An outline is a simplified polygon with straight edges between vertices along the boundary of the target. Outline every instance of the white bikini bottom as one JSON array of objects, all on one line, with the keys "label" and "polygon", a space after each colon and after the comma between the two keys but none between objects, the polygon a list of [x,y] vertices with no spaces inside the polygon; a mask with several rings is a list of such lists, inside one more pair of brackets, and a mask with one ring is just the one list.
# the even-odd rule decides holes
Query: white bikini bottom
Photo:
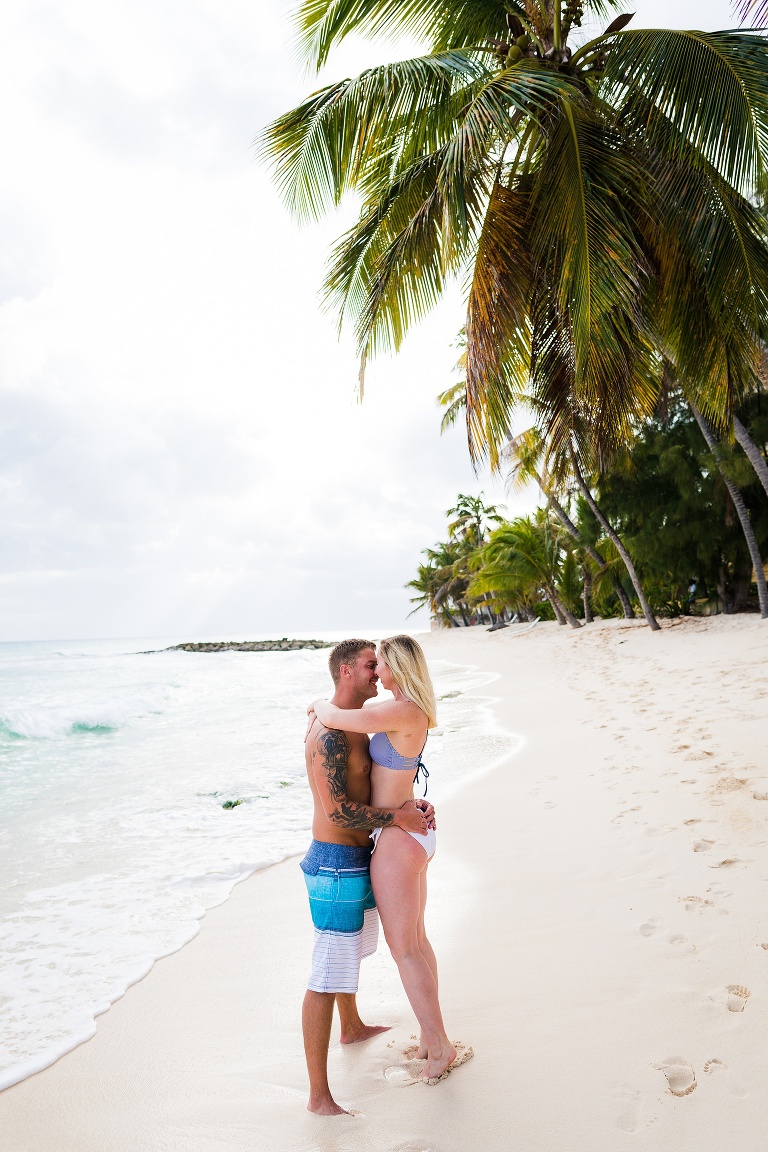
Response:
[{"label": "white bikini bottom", "polygon": [[[436,833],[434,829],[428,829],[427,834],[422,834],[409,831],[407,834],[414,838],[417,842],[424,850],[429,861],[434,856],[436,848]],[[379,836],[383,830],[382,828],[376,828],[370,834],[370,838],[373,842],[373,850],[375,851]]]}]

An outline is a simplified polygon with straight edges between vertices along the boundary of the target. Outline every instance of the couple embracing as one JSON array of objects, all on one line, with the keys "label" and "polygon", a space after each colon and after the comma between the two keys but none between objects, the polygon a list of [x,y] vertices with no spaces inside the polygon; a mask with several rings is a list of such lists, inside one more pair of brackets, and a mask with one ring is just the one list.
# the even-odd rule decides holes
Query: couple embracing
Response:
[{"label": "couple embracing", "polygon": [[[376,950],[379,920],[421,1030],[417,1056],[425,1061],[421,1080],[432,1085],[472,1055],[472,1050],[449,1042],[439,1006],[437,963],[424,927],[428,867],[436,847],[434,808],[423,799],[414,801],[413,788],[420,774],[427,775],[421,757],[429,729],[436,726],[435,697],[423,651],[414,639],[402,634],[382,641],[377,650],[369,640],[346,640],[332,648],[328,664],[335,687],[331,701],[316,700],[310,709],[306,746],[307,771],[314,802],[313,841],[301,864],[308,891],[315,936],[311,973],[303,1007],[302,1022],[310,1085],[309,1110],[325,1116],[345,1113],[331,1095],[327,1077],[327,1059],[334,1004],[340,1013],[342,1043],[355,1043],[387,1029],[363,1025],[355,1005],[361,959]],[[395,699],[362,707],[378,693],[378,681]]]}]

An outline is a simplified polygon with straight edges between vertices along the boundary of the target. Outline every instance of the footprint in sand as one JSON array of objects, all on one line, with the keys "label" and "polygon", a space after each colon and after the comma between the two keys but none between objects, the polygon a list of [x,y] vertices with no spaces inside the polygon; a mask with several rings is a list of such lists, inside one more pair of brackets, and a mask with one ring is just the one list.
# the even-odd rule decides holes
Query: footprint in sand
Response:
[{"label": "footprint in sand", "polygon": [[696,945],[687,938],[680,934],[672,934],[667,939],[669,944],[673,945],[682,952],[686,952],[693,953],[698,951]]},{"label": "footprint in sand", "polygon": [[622,1131],[633,1134],[639,1127],[640,1104],[641,1096],[639,1091],[622,1085],[616,1085],[613,1090],[613,1097],[617,1105],[616,1126]]},{"label": "footprint in sand", "polygon": [[715,841],[708,839],[700,839],[693,843],[693,852],[705,852],[710,851]]},{"label": "footprint in sand", "polygon": [[755,800],[759,800],[764,801],[768,800],[768,791],[754,791],[752,795]]},{"label": "footprint in sand", "polygon": [[744,986],[735,984],[727,986],[727,991],[726,1006],[729,1011],[738,1013],[743,1011],[751,994],[750,990]]},{"label": "footprint in sand", "polygon": [[706,1062],[704,1066],[704,1073],[713,1076],[718,1080],[725,1080],[729,1089],[732,1094],[738,1097],[745,1097],[748,1093],[741,1083],[731,1076],[728,1065],[716,1058]]},{"label": "footprint in sand", "polygon": [[672,1057],[654,1066],[664,1072],[668,1085],[668,1092],[677,1097],[683,1097],[691,1094],[697,1088],[697,1083],[694,1070],[690,1063],[677,1057]]},{"label": "footprint in sand", "polygon": [[649,920],[640,925],[638,932],[644,937],[649,937],[655,934],[659,929],[659,925],[657,920]]},{"label": "footprint in sand", "polygon": [[706,908],[715,908],[714,901],[695,895],[690,896],[680,897],[679,900],[684,903],[685,910],[690,912],[695,911],[701,911]]},{"label": "footprint in sand", "polygon": [[712,751],[700,750],[698,751],[691,751],[686,754],[684,758],[685,761],[696,761],[705,760],[713,755]]},{"label": "footprint in sand", "polygon": [[724,776],[719,778],[714,787],[715,792],[728,792],[740,790],[745,786],[745,782],[732,776]]},{"label": "footprint in sand", "polygon": [[417,1084],[425,1066],[426,1061],[414,1059],[403,1063],[393,1065],[385,1069],[384,1075],[388,1082],[394,1086],[402,1087]]}]

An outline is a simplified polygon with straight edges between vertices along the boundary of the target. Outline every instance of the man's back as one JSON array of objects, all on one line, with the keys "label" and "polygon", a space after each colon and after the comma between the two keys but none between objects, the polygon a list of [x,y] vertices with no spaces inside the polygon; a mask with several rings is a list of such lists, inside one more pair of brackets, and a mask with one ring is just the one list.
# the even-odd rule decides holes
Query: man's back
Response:
[{"label": "man's back", "polygon": [[[355,846],[369,846],[370,822],[364,827],[356,826],[354,807],[358,805],[369,805],[371,792],[370,779],[371,762],[368,749],[369,740],[365,735],[325,729],[316,718],[306,739],[305,756],[308,778],[314,801],[313,838],[318,841]],[[329,819],[328,811],[347,811],[344,826]]]}]

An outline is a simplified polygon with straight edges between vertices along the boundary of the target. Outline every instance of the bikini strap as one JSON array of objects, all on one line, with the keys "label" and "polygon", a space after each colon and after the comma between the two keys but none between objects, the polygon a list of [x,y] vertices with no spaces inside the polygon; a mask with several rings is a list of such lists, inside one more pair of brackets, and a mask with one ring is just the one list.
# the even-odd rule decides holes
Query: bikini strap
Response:
[{"label": "bikini strap", "polygon": [[427,794],[428,786],[429,771],[423,762],[420,753],[415,776],[413,780],[414,785],[418,782],[420,773],[422,774],[425,786],[423,797],[425,798]]}]

